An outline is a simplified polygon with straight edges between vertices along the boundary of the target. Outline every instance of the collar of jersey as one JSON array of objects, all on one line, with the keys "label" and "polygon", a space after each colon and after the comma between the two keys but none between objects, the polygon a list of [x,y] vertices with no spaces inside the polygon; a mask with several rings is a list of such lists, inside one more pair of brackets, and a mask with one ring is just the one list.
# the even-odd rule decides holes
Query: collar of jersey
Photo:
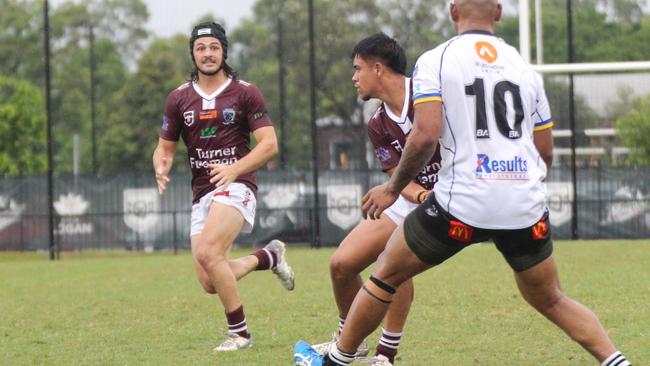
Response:
[{"label": "collar of jersey", "polygon": [[196,82],[192,81],[192,86],[195,92],[200,95],[203,99],[207,100],[211,100],[217,97],[225,88],[229,86],[232,81],[232,77],[229,77],[225,83],[216,90],[216,91],[209,95],[207,94],[202,90],[200,88]]},{"label": "collar of jersey", "polygon": [[399,124],[404,123],[407,117],[409,108],[409,103],[411,91],[410,90],[410,78],[405,77],[405,98],[402,109],[401,114],[398,118],[390,109],[386,103],[383,103],[387,114],[390,119]]},{"label": "collar of jersey", "polygon": [[490,32],[482,30],[478,30],[478,29],[476,30],[469,30],[462,33],[459,35],[474,34],[478,34],[494,36],[494,34]]}]

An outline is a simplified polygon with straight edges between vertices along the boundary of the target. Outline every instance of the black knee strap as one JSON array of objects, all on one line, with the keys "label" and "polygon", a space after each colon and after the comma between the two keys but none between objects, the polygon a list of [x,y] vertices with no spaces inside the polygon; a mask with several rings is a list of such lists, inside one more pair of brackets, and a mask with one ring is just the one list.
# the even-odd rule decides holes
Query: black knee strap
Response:
[{"label": "black knee strap", "polygon": [[370,280],[376,285],[383,290],[391,294],[395,294],[396,290],[391,286],[384,282],[371,275]]},{"label": "black knee strap", "polygon": [[393,302],[391,301],[382,299],[372,292],[364,285],[362,287],[363,291],[364,290],[372,297],[382,303],[386,304],[390,304]]}]

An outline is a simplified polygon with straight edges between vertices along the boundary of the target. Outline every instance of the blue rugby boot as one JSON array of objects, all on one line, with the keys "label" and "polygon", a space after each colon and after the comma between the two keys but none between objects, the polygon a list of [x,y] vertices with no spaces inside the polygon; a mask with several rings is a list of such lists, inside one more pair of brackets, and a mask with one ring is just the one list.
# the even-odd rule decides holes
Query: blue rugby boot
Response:
[{"label": "blue rugby boot", "polygon": [[320,354],[310,345],[306,342],[301,340],[295,344],[294,349],[294,361],[296,366],[324,366],[324,357]]}]

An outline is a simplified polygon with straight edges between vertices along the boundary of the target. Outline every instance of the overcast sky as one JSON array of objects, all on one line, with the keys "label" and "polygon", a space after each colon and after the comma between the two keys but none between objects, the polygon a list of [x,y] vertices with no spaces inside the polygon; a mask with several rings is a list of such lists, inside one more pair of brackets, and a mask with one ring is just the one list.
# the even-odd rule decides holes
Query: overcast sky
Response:
[{"label": "overcast sky", "polygon": [[210,13],[219,18],[225,20],[226,31],[233,29],[238,25],[242,17],[250,17],[252,14],[252,7],[256,0],[214,0],[210,1],[200,0],[144,0],[149,10],[150,14],[148,29],[157,36],[162,37],[166,37],[180,32],[184,34],[189,32],[197,19],[205,14]]},{"label": "overcast sky", "polygon": [[[143,0],[149,11],[150,15],[147,28],[155,37],[167,37],[179,33],[189,33],[197,19],[205,14],[210,13],[216,17],[225,20],[226,32],[235,28],[243,17],[248,17],[252,15],[252,7],[256,0],[213,0],[209,1],[203,0]],[[50,2],[54,8],[64,2],[70,0],[51,0]]]}]

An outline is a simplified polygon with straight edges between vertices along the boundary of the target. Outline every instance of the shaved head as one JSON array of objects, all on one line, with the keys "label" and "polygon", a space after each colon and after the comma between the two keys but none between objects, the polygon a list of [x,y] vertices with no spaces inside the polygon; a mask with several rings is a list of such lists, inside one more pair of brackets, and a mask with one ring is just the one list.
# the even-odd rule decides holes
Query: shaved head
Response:
[{"label": "shaved head", "polygon": [[483,28],[486,26],[493,27],[494,23],[500,19],[501,13],[501,6],[498,0],[452,0],[450,9],[451,11],[452,20],[457,23],[470,23],[473,27]]},{"label": "shaved head", "polygon": [[498,6],[498,0],[455,0],[454,2],[457,8],[458,8],[459,16],[476,20],[490,20],[494,19]]}]

